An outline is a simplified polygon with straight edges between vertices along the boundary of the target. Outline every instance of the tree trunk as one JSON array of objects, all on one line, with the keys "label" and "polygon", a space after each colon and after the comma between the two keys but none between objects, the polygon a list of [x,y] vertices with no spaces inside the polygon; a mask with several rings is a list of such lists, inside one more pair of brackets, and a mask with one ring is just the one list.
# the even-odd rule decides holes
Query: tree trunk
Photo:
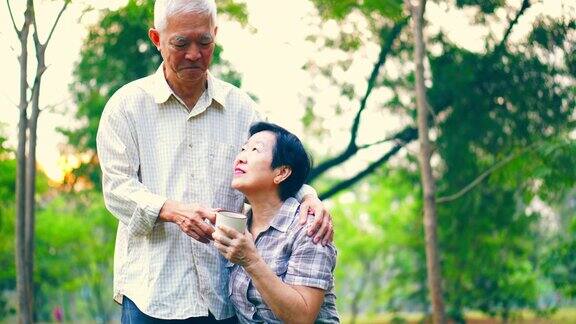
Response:
[{"label": "tree trunk", "polygon": [[41,79],[41,74],[44,68],[44,52],[37,53],[38,67],[37,75],[34,82],[31,105],[31,114],[28,125],[28,154],[26,162],[26,191],[25,236],[26,244],[25,259],[27,272],[26,275],[30,290],[29,294],[32,311],[34,301],[33,297],[34,283],[33,273],[34,265],[35,229],[35,215],[36,169],[36,155],[37,133],[37,124],[40,112],[39,106],[39,102]]},{"label": "tree trunk", "polygon": [[27,113],[28,101],[27,97],[28,85],[27,79],[28,59],[28,38],[33,16],[33,9],[28,5],[24,15],[25,19],[22,27],[18,32],[21,49],[21,53],[19,58],[20,70],[20,90],[18,140],[17,155],[16,198],[16,220],[15,224],[16,248],[15,255],[17,272],[16,285],[17,283],[18,303],[19,314],[18,319],[19,323],[24,324],[32,323],[32,306],[31,285],[28,279],[29,268],[26,259],[26,252],[28,249],[26,237],[26,160],[27,158],[26,151],[28,120]]},{"label": "tree trunk", "polygon": [[429,130],[428,121],[428,106],[424,81],[424,67],[423,65],[425,49],[423,35],[423,16],[426,0],[416,0],[411,4],[409,4],[411,13],[415,48],[414,58],[416,67],[415,77],[416,83],[416,99],[418,115],[418,129],[420,149],[419,160],[424,199],[424,222],[425,238],[427,261],[427,271],[428,283],[433,311],[433,320],[435,324],[442,324],[446,323],[444,305],[441,284],[441,274],[439,260],[439,251],[437,239],[437,219],[435,199],[435,181],[432,174],[432,169],[430,161],[431,155],[431,147],[428,134]]},{"label": "tree trunk", "polygon": [[[37,124],[40,111],[39,104],[41,81],[42,75],[46,69],[45,60],[45,51],[54,30],[60,18],[69,3],[65,1],[44,44],[40,43],[35,17],[34,0],[27,0],[24,15],[24,22],[20,30],[16,25],[10,2],[6,0],[8,9],[13,26],[20,42],[21,52],[19,57],[20,73],[20,90],[18,140],[17,155],[16,197],[15,246],[16,279],[18,298],[18,321],[22,324],[33,323],[33,293],[34,289],[33,282],[35,215],[35,199]],[[37,64],[34,83],[31,89],[28,85],[28,45],[31,26],[35,27],[33,37]],[[28,107],[31,103],[31,116],[28,120]],[[28,100],[28,90],[31,90],[31,99]]]}]

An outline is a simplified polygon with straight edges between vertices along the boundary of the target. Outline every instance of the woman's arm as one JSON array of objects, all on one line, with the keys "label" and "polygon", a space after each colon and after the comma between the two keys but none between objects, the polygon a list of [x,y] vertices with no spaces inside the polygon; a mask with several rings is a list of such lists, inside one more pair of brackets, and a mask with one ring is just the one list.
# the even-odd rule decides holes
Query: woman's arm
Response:
[{"label": "woman's arm", "polygon": [[324,299],[324,290],[322,289],[298,285],[292,285],[282,282],[264,261],[255,247],[252,235],[247,230],[244,235],[223,225],[214,233],[215,245],[226,258],[232,262],[243,266],[252,279],[253,284],[272,311],[281,321],[288,323],[313,323],[317,316]]},{"label": "woman's arm", "polygon": [[243,266],[252,279],[253,284],[260,294],[265,302],[276,316],[284,322],[289,323],[313,323],[317,316],[324,299],[324,290],[317,288],[287,284],[282,281],[260,257],[258,260],[251,264]]}]

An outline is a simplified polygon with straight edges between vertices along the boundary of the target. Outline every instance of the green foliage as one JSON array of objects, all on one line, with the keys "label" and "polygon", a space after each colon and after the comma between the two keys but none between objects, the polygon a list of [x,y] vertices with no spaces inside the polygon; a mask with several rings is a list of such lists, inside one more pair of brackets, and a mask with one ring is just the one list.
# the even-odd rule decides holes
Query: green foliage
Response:
[{"label": "green foliage", "polygon": [[[488,181],[455,202],[439,207],[439,213],[444,272],[447,289],[447,301],[455,318],[462,318],[461,308],[468,307],[507,318],[514,308],[536,308],[538,272],[535,260],[537,250],[534,239],[540,235],[538,214],[526,214],[525,207],[537,195],[551,201],[576,184],[573,168],[574,158],[573,144],[558,138],[573,127],[572,115],[576,104],[573,78],[570,82],[568,64],[558,65],[544,60],[536,53],[541,50],[542,34],[554,36],[558,31],[543,32],[541,21],[536,26],[523,50],[508,50],[477,54],[444,43],[442,55],[430,57],[434,85],[429,91],[430,102],[438,113],[446,112],[446,117],[437,125],[440,133],[437,142],[438,152],[442,156],[444,172],[438,183],[440,193],[452,193],[462,188],[489,167],[513,154],[521,155],[492,175]],[[548,50],[553,51],[557,48],[546,40]],[[522,152],[532,145],[538,145],[535,149]],[[559,75],[565,75],[568,79],[560,80]]]},{"label": "green foliage", "polygon": [[15,201],[15,190],[16,168],[16,160],[12,159],[4,159],[0,158],[0,208],[3,208],[4,206],[8,206]]},{"label": "green foliage", "polygon": [[[15,282],[16,275],[14,263],[14,253],[15,249],[14,230],[15,227],[13,214],[15,214],[14,201],[9,201],[3,200],[0,206],[0,320],[8,315],[16,313],[14,307],[9,307],[5,298],[2,292],[15,290],[16,280]],[[5,169],[0,163],[0,172],[4,171]]]},{"label": "green foliage", "polygon": [[530,217],[515,210],[514,194],[512,190],[493,187],[482,186],[464,197],[448,205],[440,205],[438,210],[443,272],[448,308],[453,318],[461,320],[465,308],[481,310],[491,315],[498,314],[506,318],[511,310],[517,308],[535,307],[536,295],[536,278],[535,265],[530,261],[535,247],[534,238],[536,234],[534,228],[537,220],[535,216]]},{"label": "green foliage", "polygon": [[239,3],[234,0],[216,0],[219,15],[223,14],[234,20],[238,21],[241,25],[245,26],[248,22],[248,17],[247,8],[245,3]]},{"label": "green foliage", "polygon": [[[538,308],[539,288],[547,279],[540,269],[539,258],[546,235],[540,214],[527,208],[538,197],[550,205],[565,196],[576,184],[573,167],[575,160],[574,141],[566,134],[573,132],[576,102],[574,33],[576,26],[575,17],[553,20],[547,17],[538,17],[528,36],[518,42],[502,41],[489,34],[485,40],[486,52],[474,53],[461,48],[439,32],[428,39],[427,47],[434,49],[428,56],[431,77],[427,94],[434,116],[435,153],[439,159],[436,165],[438,196],[445,196],[459,191],[497,163],[513,156],[510,162],[490,173],[487,179],[455,201],[438,206],[438,224],[442,272],[447,306],[452,320],[464,321],[464,309],[476,309],[508,319],[519,308]],[[411,62],[413,53],[411,34],[405,29],[395,42],[389,55],[399,76],[388,76],[381,72],[376,87],[386,87],[393,93],[392,100],[378,104],[389,111],[415,118],[413,69],[404,67],[405,62]],[[355,51],[373,42],[382,48],[386,28],[392,23],[392,19],[360,10],[358,2],[352,1],[313,1],[324,19],[335,19],[348,28],[355,25],[352,13],[363,13],[373,35],[358,36],[352,46],[343,46],[347,34],[325,42],[326,46],[340,49],[353,57]],[[480,10],[473,22],[480,24],[496,18],[493,13],[502,8],[509,10],[508,2],[500,0],[489,1],[457,0],[455,7],[474,7]],[[421,272],[406,271],[406,281],[392,280],[389,285],[399,284],[402,288],[416,287],[419,296],[426,296],[426,286]],[[342,80],[334,80],[332,71],[343,68],[338,62],[318,68],[328,79],[341,88],[344,96],[360,101]],[[571,272],[570,253],[555,257],[550,263],[561,265],[555,284],[565,284],[572,278],[565,275]],[[416,245],[412,245],[411,253],[401,254],[409,264],[417,254]],[[314,118],[322,118],[311,113],[306,115],[307,125],[314,125]],[[414,304],[404,301],[397,304],[400,308],[411,309]],[[350,253],[352,263],[362,262],[360,256]],[[556,250],[569,251],[570,241],[563,241],[564,247]],[[420,197],[413,188],[409,193],[420,203]],[[378,188],[372,179],[361,185]],[[388,233],[390,224],[381,224],[381,231]],[[389,305],[395,296],[391,294],[383,298]],[[386,199],[381,199],[377,205],[387,206]],[[365,202],[355,213],[363,213]],[[363,234],[346,231],[346,236]],[[379,276],[386,277],[387,266]],[[356,272],[347,278],[362,276]],[[322,183],[338,180],[323,179]],[[416,243],[418,233],[411,240]]]},{"label": "green foliage", "polygon": [[[12,153],[14,151],[5,145],[6,138],[4,135],[3,125],[0,124],[0,319],[4,318],[15,313],[15,309],[9,305],[2,292],[14,290],[16,285],[16,274],[14,253],[15,249],[15,240],[14,236],[15,226],[15,190],[16,168],[16,161]],[[42,195],[46,193],[48,189],[48,177],[41,171],[37,171],[36,191],[38,195]]]},{"label": "green foliage", "polygon": [[[15,285],[14,252],[14,235],[15,195],[16,161],[12,159],[0,159],[0,292],[3,291],[13,289]],[[0,307],[0,319],[2,314],[2,307]],[[0,294],[0,301],[2,297]]]},{"label": "green foliage", "polygon": [[[430,102],[438,114],[445,114],[437,123],[439,134],[436,144],[443,163],[438,185],[440,195],[457,192],[494,164],[514,154],[521,155],[510,163],[490,176],[489,180],[456,201],[439,207],[439,224],[447,300],[453,318],[461,320],[465,308],[477,309],[507,318],[515,308],[537,308],[537,284],[539,277],[534,238],[540,235],[538,214],[526,214],[526,206],[537,195],[548,198],[574,186],[576,179],[569,170],[573,157],[567,146],[559,146],[557,138],[573,127],[571,119],[576,104],[573,82],[561,81],[557,76],[569,74],[567,70],[541,58],[533,44],[529,43],[521,50],[506,50],[477,54],[442,42],[443,50],[442,55],[430,57],[434,85],[429,90]],[[533,187],[534,183],[544,181],[548,186]],[[524,150],[540,143],[539,150]]]},{"label": "green foliage", "polygon": [[[502,183],[507,186],[521,190],[522,194],[520,198],[523,203],[528,204],[536,196],[551,204],[562,200],[574,187],[576,180],[576,170],[572,167],[576,162],[576,142],[563,136],[546,141],[540,141],[536,142],[527,150],[516,159],[499,170],[491,177],[495,183]],[[511,177],[510,175],[517,174],[521,172],[522,176]]]},{"label": "green foliage", "polygon": [[571,218],[571,222],[566,232],[560,235],[556,235],[550,239],[549,249],[544,254],[542,264],[543,271],[552,282],[558,291],[567,298],[573,299],[576,298],[576,214],[574,211],[574,192],[569,196],[569,211]]},{"label": "green foliage", "polygon": [[[112,285],[112,261],[115,232],[117,221],[106,210],[100,193],[87,191],[80,194],[63,194],[52,200],[46,205],[39,207],[37,213],[34,280],[36,309],[38,320],[51,320],[53,306],[67,306],[71,300],[75,300],[76,312],[80,314],[91,314],[90,318],[104,322],[110,319],[114,305],[110,301]],[[6,207],[0,206],[0,292],[15,290],[14,239],[14,201]],[[0,298],[0,319],[15,311],[1,307],[5,301]],[[71,313],[67,313],[68,320],[78,320],[69,317]]]},{"label": "green foliage", "polygon": [[117,220],[107,212],[100,192],[86,191],[80,193],[59,195],[38,212],[37,221],[36,263],[35,280],[37,292],[36,302],[40,318],[50,319],[51,310],[56,306],[64,306],[65,298],[77,298],[77,307],[92,318],[105,322],[110,319],[113,305],[110,301],[112,272],[112,261]]},{"label": "green foliage", "polygon": [[346,314],[362,312],[372,312],[393,311],[401,309],[406,305],[412,305],[423,311],[426,307],[425,299],[420,286],[425,276],[423,251],[422,228],[419,215],[420,203],[418,196],[418,179],[412,173],[402,170],[396,170],[375,175],[365,187],[337,196],[333,210],[336,227],[335,243],[338,249],[338,260],[336,270],[336,286],[340,313]]},{"label": "green foliage", "polygon": [[[40,198],[36,213],[36,231],[34,283],[37,318],[44,321],[52,319],[51,311],[55,305],[66,306],[74,298],[81,313],[90,313],[92,319],[98,319],[104,322],[110,319],[112,303],[110,303],[113,247],[117,221],[106,211],[101,193],[90,191],[72,194],[59,193],[55,198],[55,189],[49,189],[47,177],[40,169],[37,173],[36,192]],[[15,247],[15,194],[16,162],[10,148],[6,147],[2,127],[0,127],[0,319],[14,314],[15,310],[5,299],[4,292],[16,290]],[[82,289],[85,293],[81,296]]]},{"label": "green foliage", "polygon": [[7,139],[4,133],[5,124],[0,123],[0,210],[5,206],[8,206],[10,202],[14,201],[15,197],[16,162],[11,155],[12,150],[6,144]]},{"label": "green foliage", "polygon": [[363,14],[368,16],[373,15],[377,15],[388,18],[399,19],[402,15],[402,8],[403,2],[400,0],[386,0],[382,1],[374,0],[366,0],[362,1],[356,0],[312,0],[321,15],[324,19],[331,19],[342,20],[348,16],[353,11],[358,10]]},{"label": "green foliage", "polygon": [[456,0],[457,7],[461,7],[470,6],[478,7],[483,13],[489,14],[494,13],[496,9],[505,5],[505,0]]},{"label": "green foliage", "polygon": [[6,146],[7,137],[5,135],[5,128],[7,125],[7,124],[0,122],[0,158],[6,158],[6,154],[12,150]]}]

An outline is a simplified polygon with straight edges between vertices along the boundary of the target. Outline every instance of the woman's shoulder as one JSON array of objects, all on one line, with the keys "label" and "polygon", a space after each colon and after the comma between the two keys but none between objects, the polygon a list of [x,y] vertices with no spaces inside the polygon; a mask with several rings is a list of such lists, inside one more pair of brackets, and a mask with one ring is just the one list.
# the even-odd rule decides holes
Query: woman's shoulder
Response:
[{"label": "woman's shoulder", "polygon": [[295,213],[294,212],[292,223],[291,223],[287,232],[288,237],[290,237],[294,245],[293,249],[297,248],[297,245],[301,245],[311,250],[327,250],[336,254],[336,248],[332,242],[325,245],[323,245],[320,243],[314,243],[313,236],[308,235],[308,230],[314,225],[315,217],[313,214],[308,214],[307,217],[306,222],[302,224],[300,222],[300,209],[299,207]]}]

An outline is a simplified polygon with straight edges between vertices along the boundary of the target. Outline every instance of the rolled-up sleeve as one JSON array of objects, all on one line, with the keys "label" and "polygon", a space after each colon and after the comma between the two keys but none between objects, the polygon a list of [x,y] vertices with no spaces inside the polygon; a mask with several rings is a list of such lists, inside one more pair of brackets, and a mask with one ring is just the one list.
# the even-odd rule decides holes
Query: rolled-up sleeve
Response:
[{"label": "rolled-up sleeve", "polygon": [[100,121],[97,136],[97,147],[99,160],[102,171],[102,181],[104,198],[107,209],[123,223],[127,226],[130,235],[145,235],[151,232],[160,211],[167,198],[153,193],[141,183],[138,176],[139,166],[138,145],[135,129],[123,112],[122,108],[123,102],[117,97],[112,97],[105,108]]},{"label": "rolled-up sleeve", "polygon": [[306,234],[305,227],[303,225],[296,235],[293,247],[293,251],[288,263],[288,268],[284,280],[287,284],[299,285],[318,288],[325,290],[331,289],[333,283],[333,272],[335,267],[337,251],[333,245],[329,244],[325,246],[313,243],[312,238]]}]

